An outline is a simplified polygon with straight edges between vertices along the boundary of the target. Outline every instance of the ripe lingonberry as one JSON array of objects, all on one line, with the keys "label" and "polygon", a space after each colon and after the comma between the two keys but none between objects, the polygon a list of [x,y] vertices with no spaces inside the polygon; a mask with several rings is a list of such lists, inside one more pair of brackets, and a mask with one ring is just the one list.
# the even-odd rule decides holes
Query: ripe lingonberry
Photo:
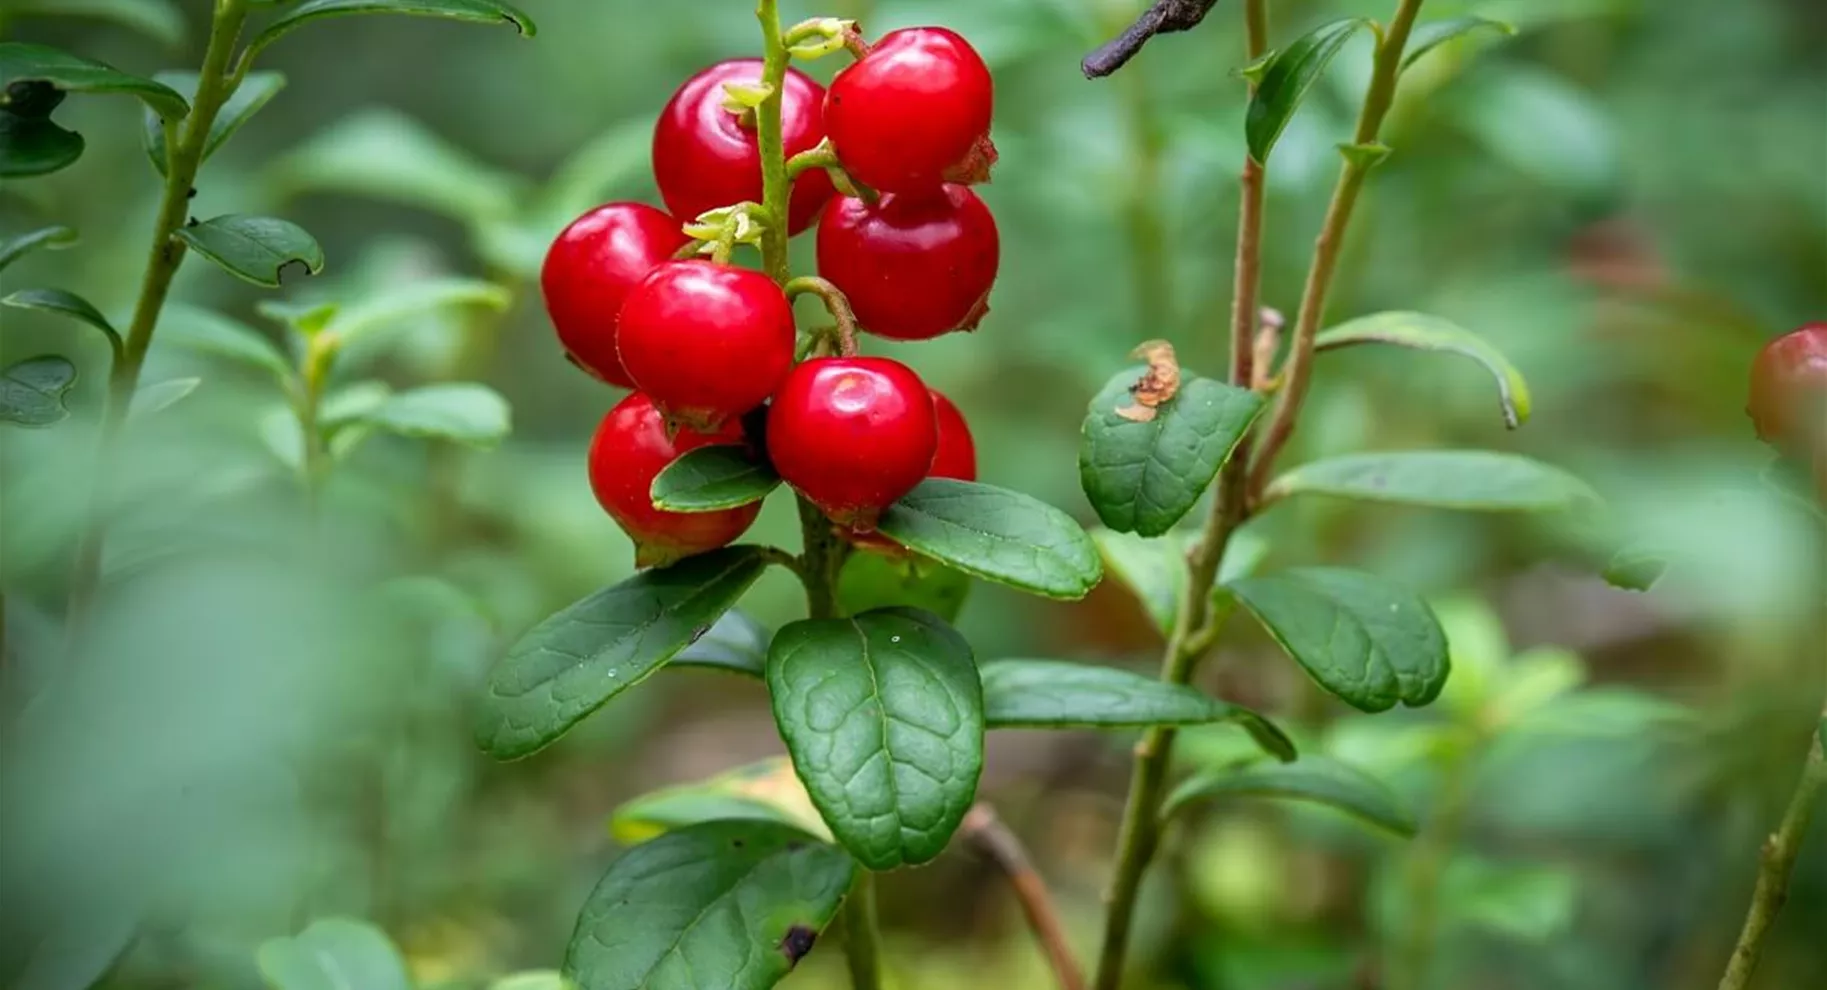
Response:
[{"label": "ripe lingonberry", "polygon": [[629,295],[620,313],[617,336],[619,356],[629,376],[669,418],[699,430],[709,430],[760,405],[778,387],[792,366],[796,334],[791,307],[779,286],[760,272],[700,260],[669,261],[655,268]]},{"label": "ripe lingonberry", "polygon": [[1815,443],[1827,451],[1827,323],[1818,322],[1805,325],[1768,343],[1757,355],[1753,364],[1748,410],[1760,439],[1782,448],[1801,450]]},{"label": "ripe lingonberry", "polygon": [[561,232],[547,253],[540,276],[546,306],[561,343],[576,364],[602,380],[623,387],[633,386],[617,355],[615,333],[617,317],[628,293],[656,266],[668,260],[689,241],[676,220],[659,210],[641,203],[619,202],[602,205],[580,216]]},{"label": "ripe lingonberry", "polygon": [[897,30],[882,37],[865,57],[836,75],[827,97],[823,120],[838,156],[848,172],[858,180],[883,192],[928,191],[943,181],[966,182],[984,181],[996,156],[989,138],[993,101],[991,76],[981,57],[962,37],[944,28],[928,27]]},{"label": "ripe lingonberry", "polygon": [[887,194],[873,205],[861,199],[839,196],[827,208],[817,235],[818,272],[845,293],[862,327],[880,336],[902,340],[926,340],[954,330],[973,330],[987,309],[987,298],[998,271],[999,237],[992,214],[973,191],[961,185],[951,184],[922,194]]},{"label": "ripe lingonberry", "polygon": [[779,475],[840,525],[859,531],[872,529],[881,511],[924,479],[934,460],[938,442],[937,415],[929,391],[913,371],[895,360],[876,357],[813,358],[795,367],[772,399],[767,420],[767,448]]},{"label": "ripe lingonberry", "polygon": [[726,545],[742,535],[757,517],[761,503],[712,512],[680,513],[655,508],[649,493],[654,478],[680,455],[708,444],[741,442],[743,433],[735,421],[708,435],[682,428],[670,434],[663,416],[648,396],[638,392],[628,395],[604,417],[594,437],[588,455],[589,481],[597,500],[636,544],[636,566],[657,566]]},{"label": "ripe lingonberry", "polygon": [[937,450],[927,477],[975,481],[977,465],[974,441],[966,421],[956,406],[940,392],[933,390],[931,394],[935,409],[938,434]]},{"label": "ripe lingonberry", "polygon": [[[757,133],[752,118],[726,107],[725,83],[755,85],[762,79],[762,62],[757,59],[737,59],[714,64],[687,80],[664,107],[653,135],[652,158],[657,185],[670,212],[687,221],[707,211],[745,201],[761,202],[764,194]],[[823,120],[824,88],[801,72],[789,68],[782,89],[782,121],[784,152],[788,157],[818,145],[825,135]],[[834,189],[823,169],[811,169],[796,178],[789,205],[789,231],[796,233],[809,227]]]}]

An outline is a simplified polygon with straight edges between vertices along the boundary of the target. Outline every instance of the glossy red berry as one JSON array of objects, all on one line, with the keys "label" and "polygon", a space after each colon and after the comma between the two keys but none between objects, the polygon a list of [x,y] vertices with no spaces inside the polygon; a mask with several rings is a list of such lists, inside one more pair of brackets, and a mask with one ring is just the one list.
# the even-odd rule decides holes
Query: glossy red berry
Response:
[{"label": "glossy red berry", "polygon": [[[759,84],[763,63],[757,59],[737,59],[714,64],[688,79],[666,104],[656,125],[652,148],[653,167],[659,189],[670,212],[688,222],[706,211],[744,201],[762,202],[763,194],[758,138],[753,124],[725,106],[724,83]],[[824,88],[801,72],[789,68],[782,91],[783,146],[787,157],[812,148],[824,140]],[[796,178],[789,205],[789,230],[796,233],[809,227],[834,189],[823,169],[812,169]]]},{"label": "glossy red berry", "polygon": [[818,272],[846,294],[863,328],[882,337],[903,340],[926,340],[951,331],[974,329],[988,309],[987,299],[999,266],[999,238],[993,215],[973,191],[961,185],[949,184],[924,194],[889,194],[873,205],[859,199],[839,196],[828,205],[817,236]]},{"label": "glossy red berry", "polygon": [[985,180],[996,153],[989,139],[993,100],[991,74],[979,55],[962,37],[944,28],[924,27],[894,31],[882,37],[865,57],[836,75],[826,99],[824,122],[839,158],[852,177],[882,192],[927,191],[943,181],[968,182]]},{"label": "glossy red berry", "polygon": [[633,387],[616,353],[615,331],[617,316],[627,295],[654,267],[668,260],[689,241],[678,221],[662,211],[640,203],[619,202],[602,205],[580,216],[561,232],[548,251],[540,276],[546,306],[561,343],[576,364],[600,379],[621,387]]},{"label": "glossy red berry", "polygon": [[669,261],[655,268],[629,295],[621,311],[617,335],[619,356],[629,376],[668,417],[699,430],[709,430],[760,405],[780,384],[792,366],[796,334],[791,307],[779,286],[760,272],[700,260]]},{"label": "glossy red berry", "polygon": [[938,446],[937,412],[928,390],[914,372],[896,360],[874,357],[814,358],[796,366],[773,398],[766,423],[769,456],[782,477],[839,524],[855,530],[872,530],[880,512],[927,476]]},{"label": "glossy red berry", "polygon": [[742,535],[760,512],[760,502],[719,512],[679,513],[654,508],[649,491],[654,478],[680,455],[708,444],[741,442],[741,427],[733,422],[708,435],[682,428],[671,434],[661,413],[647,395],[636,392],[624,398],[602,420],[589,450],[588,466],[591,489],[600,503],[635,543],[637,566],[657,566],[726,545]]},{"label": "glossy red berry", "polygon": [[1827,450],[1827,323],[1816,322],[1805,325],[1768,343],[1757,355],[1753,365],[1748,410],[1760,438],[1779,447],[1804,448],[1812,442]]},{"label": "glossy red berry", "polygon": [[975,481],[977,476],[977,462],[974,441],[967,423],[955,404],[936,389],[931,392],[935,411],[938,436],[936,453],[927,477],[946,478],[964,481]]}]

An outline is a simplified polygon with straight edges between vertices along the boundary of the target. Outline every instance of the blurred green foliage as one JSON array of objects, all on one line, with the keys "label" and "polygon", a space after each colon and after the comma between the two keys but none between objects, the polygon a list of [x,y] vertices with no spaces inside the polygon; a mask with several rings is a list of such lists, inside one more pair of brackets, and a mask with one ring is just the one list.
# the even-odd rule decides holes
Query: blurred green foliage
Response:
[{"label": "blurred green foliage", "polygon": [[[202,264],[185,267],[145,381],[191,392],[134,421],[104,509],[114,521],[106,591],[91,630],[66,650],[59,616],[87,484],[106,346],[49,314],[0,309],[0,366],[54,351],[77,361],[72,418],[46,431],[0,426],[0,586],[5,592],[0,984],[37,988],[257,987],[283,948],[256,949],[325,917],[367,918],[399,946],[417,987],[481,988],[514,971],[555,967],[582,898],[615,851],[606,823],[624,798],[778,753],[759,687],[694,671],[659,677],[530,763],[500,768],[473,750],[468,699],[508,639],[557,607],[632,571],[631,549],[587,493],[582,449],[616,394],[566,365],[539,305],[536,272],[546,241],[574,214],[609,197],[655,198],[645,159],[650,120],[675,84],[703,64],[756,49],[749,3],[527,0],[539,38],[405,19],[352,20],[299,31],[260,62],[288,83],[205,168],[194,213],[265,212],[297,220],[325,247],[326,271],[265,296]],[[1369,986],[1359,976],[1427,960],[1415,988],[1710,988],[1747,899],[1757,846],[1792,780],[1821,696],[1823,551],[1800,506],[1770,493],[1742,410],[1745,369],[1762,339],[1827,312],[1827,18],[1817,0],[1433,0],[1424,16],[1492,15],[1520,30],[1457,40],[1416,63],[1385,133],[1394,155],[1376,171],[1345,254],[1329,322],[1391,308],[1441,314],[1495,343],[1529,380],[1533,417],[1508,434],[1484,373],[1464,362],[1364,347],[1325,355],[1288,463],[1350,451],[1477,446],[1524,452],[1582,475],[1608,499],[1605,518],[1535,521],[1299,499],[1251,527],[1281,564],[1350,563],[1405,580],[1439,602],[1455,655],[1445,697],[1420,712],[1345,718],[1252,631],[1231,636],[1208,681],[1220,695],[1285,717],[1316,749],[1391,779],[1423,824],[1410,845],[1324,811],[1217,802],[1172,832],[1138,932],[1145,986],[1272,990]],[[1141,8],[1136,0],[795,0],[784,15],[861,15],[871,30],[941,22],[973,39],[996,71],[999,168],[984,194],[1003,232],[1003,272],[982,330],[915,347],[868,345],[908,359],[971,418],[985,479],[1091,517],[1074,459],[1085,402],[1145,338],[1170,337],[1191,369],[1223,362],[1238,171],[1244,154],[1241,24],[1225,3],[1194,33],[1161,37],[1114,79],[1084,82],[1076,61]],[[512,405],[513,438],[486,454],[384,434],[335,452],[316,524],[307,524],[286,403],[264,371],[195,342],[216,309],[287,349],[314,304],[367,302],[456,278],[492,282],[506,306],[412,306],[339,356],[331,383],[354,407],[442,380],[486,382]],[[89,141],[74,168],[0,189],[0,234],[68,223],[82,243],[10,266],[4,286],[77,289],[118,322],[135,295],[156,193],[132,101],[71,100],[59,117]],[[1108,740],[1016,734],[991,745],[984,789],[1028,840],[1088,956],[1127,762]],[[890,958],[905,988],[1048,985],[1003,888],[961,852],[884,882]],[[1291,308],[1370,57],[1363,38],[1349,43],[1278,143],[1270,177],[1264,300]],[[5,0],[4,37],[56,44],[141,74],[196,65],[209,6],[200,0]],[[977,586],[959,617],[979,656],[1153,657],[1159,636],[1147,610],[1112,582],[1076,606]],[[1783,989],[1827,982],[1827,842],[1816,827],[1759,985]],[[1613,590],[1596,576],[1614,548],[1649,545],[1672,564],[1651,594]],[[1286,0],[1272,5],[1278,40],[1338,15],[1386,16],[1381,0]],[[775,627],[799,605],[789,580],[767,576],[744,607]],[[1240,733],[1192,730],[1189,768],[1235,759]],[[785,986],[842,986],[831,953],[815,953]],[[777,497],[754,533],[791,546],[796,519]]]}]

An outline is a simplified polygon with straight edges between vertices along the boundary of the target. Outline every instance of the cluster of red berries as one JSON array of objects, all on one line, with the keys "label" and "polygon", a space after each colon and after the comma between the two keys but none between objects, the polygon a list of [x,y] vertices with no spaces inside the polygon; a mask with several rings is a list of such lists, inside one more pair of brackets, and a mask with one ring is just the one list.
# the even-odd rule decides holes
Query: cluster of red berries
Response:
[{"label": "cluster of red berries", "polygon": [[[958,410],[901,363],[881,357],[815,357],[795,364],[796,332],[791,305],[781,286],[761,272],[711,260],[683,259],[693,242],[681,225],[714,210],[763,199],[762,165],[754,115],[725,95],[761,83],[763,63],[749,58],[715,64],[687,80],[664,107],[653,138],[653,167],[667,212],[641,203],[609,203],[579,217],[557,237],[543,265],[542,286],[550,316],[573,363],[606,382],[635,390],[608,414],[597,431],[589,455],[590,482],[599,501],[636,543],[639,564],[660,564],[730,543],[755,520],[759,504],[698,514],[658,510],[650,498],[651,481],[680,455],[708,444],[747,443],[767,456],[783,479],[865,544],[881,511],[928,476],[975,480],[975,456],[970,432]],[[788,157],[825,144],[868,198],[840,195],[824,169],[808,169],[794,179],[786,221],[790,235],[817,224],[818,273],[846,296],[861,329],[888,339],[922,340],[978,325],[1000,260],[998,234],[990,212],[968,185],[985,179],[995,156],[989,137],[993,93],[988,67],[964,39],[943,28],[912,28],[887,34],[835,77],[829,91],[790,67],[780,91],[784,150]]]}]

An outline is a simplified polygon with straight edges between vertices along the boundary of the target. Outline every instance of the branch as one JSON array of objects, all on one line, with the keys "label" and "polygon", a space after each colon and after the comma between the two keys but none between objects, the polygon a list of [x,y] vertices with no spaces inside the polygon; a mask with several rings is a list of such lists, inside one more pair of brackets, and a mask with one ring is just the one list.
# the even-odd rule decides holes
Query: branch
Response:
[{"label": "branch", "polygon": [[989,857],[1007,877],[1031,928],[1049,960],[1062,990],[1085,990],[1084,978],[1069,948],[1064,930],[1045,883],[1033,866],[1018,838],[1002,822],[987,803],[977,802],[967,814],[962,825],[962,834]]},{"label": "branch", "polygon": [[1116,37],[1082,59],[1081,68],[1087,78],[1094,79],[1107,76],[1125,66],[1155,34],[1187,31],[1197,26],[1215,5],[1218,0],[1155,0],[1152,6]]}]

